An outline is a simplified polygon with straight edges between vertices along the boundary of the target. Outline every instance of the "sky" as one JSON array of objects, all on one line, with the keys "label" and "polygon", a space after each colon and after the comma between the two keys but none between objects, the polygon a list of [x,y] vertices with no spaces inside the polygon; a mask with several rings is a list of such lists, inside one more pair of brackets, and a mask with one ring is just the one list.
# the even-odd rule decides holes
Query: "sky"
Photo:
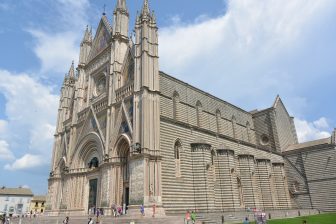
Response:
[{"label": "sky", "polygon": [[[328,137],[336,125],[336,107],[333,98],[336,80],[336,25],[336,0],[292,0],[288,1],[270,0],[213,0],[209,1],[193,0],[150,0],[150,6],[156,13],[159,29],[160,70],[240,107],[248,111],[270,107],[278,93],[294,119],[300,142]],[[111,23],[115,0],[0,0],[0,184],[8,187],[29,186],[35,194],[46,194],[57,111],[60,89],[65,73],[69,70],[72,60],[78,61],[79,45],[87,25],[97,28],[105,5],[105,11]],[[127,0],[130,16],[130,30],[133,30],[136,12],[141,9],[142,0]]]}]

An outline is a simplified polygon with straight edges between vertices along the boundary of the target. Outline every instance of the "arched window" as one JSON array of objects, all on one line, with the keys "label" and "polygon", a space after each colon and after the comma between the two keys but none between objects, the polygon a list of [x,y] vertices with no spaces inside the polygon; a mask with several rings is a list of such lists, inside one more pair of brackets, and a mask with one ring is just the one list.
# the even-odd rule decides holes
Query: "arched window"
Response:
[{"label": "arched window", "polygon": [[216,112],[216,119],[217,129],[217,133],[221,133],[221,113],[219,109],[217,109]]},{"label": "arched window", "polygon": [[181,167],[180,160],[180,154],[182,147],[181,142],[178,140],[177,139],[174,145],[174,152],[175,168],[175,173],[176,177],[181,177],[181,172],[180,165]]},{"label": "arched window", "polygon": [[196,106],[196,110],[197,122],[197,126],[200,127],[202,126],[202,114],[203,110],[202,105],[200,101],[197,101]]},{"label": "arched window", "polygon": [[174,119],[178,120],[179,118],[179,105],[180,99],[179,94],[175,91],[173,95],[173,119]]}]

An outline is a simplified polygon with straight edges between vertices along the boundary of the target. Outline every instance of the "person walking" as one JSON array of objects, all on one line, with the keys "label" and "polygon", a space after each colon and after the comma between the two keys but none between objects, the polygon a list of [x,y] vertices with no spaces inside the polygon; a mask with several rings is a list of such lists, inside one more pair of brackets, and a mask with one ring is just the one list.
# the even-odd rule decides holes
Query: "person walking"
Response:
[{"label": "person walking", "polygon": [[191,220],[193,224],[197,223],[196,222],[196,213],[193,211],[192,210],[191,216]]},{"label": "person walking", "polygon": [[140,211],[142,216],[145,216],[144,206],[143,203],[140,207]]},{"label": "person walking", "polygon": [[185,217],[185,224],[189,224],[190,220],[191,219],[189,210],[187,210]]},{"label": "person walking", "polygon": [[248,217],[246,217],[243,222],[243,224],[249,224],[250,223]]}]

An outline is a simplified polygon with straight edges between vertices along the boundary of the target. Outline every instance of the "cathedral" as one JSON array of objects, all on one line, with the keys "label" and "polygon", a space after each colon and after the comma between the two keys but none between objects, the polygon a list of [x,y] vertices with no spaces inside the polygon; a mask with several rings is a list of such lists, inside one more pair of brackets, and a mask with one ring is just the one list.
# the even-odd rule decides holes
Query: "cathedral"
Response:
[{"label": "cathedral", "polygon": [[[248,208],[259,208],[265,210],[291,209],[304,207],[313,208],[314,200],[310,197],[309,184],[304,167],[298,168],[304,159],[296,163],[298,156],[306,146],[299,145],[293,119],[288,113],[279,95],[270,108],[249,112],[190,85],[159,70],[159,54],[158,29],[154,12],[150,10],[148,0],[144,0],[142,8],[137,16],[134,29],[135,37],[129,37],[129,14],[125,0],[118,0],[113,15],[113,23],[103,14],[95,34],[87,27],[80,45],[79,62],[77,68],[72,64],[64,80],[61,91],[51,165],[51,170],[48,182],[47,212],[52,215],[64,214],[79,215],[87,214],[91,208],[103,208],[106,214],[111,214],[111,206],[123,206],[128,213],[139,212],[139,206],[144,205],[146,210],[151,210],[155,204],[157,214],[164,215],[183,213],[187,210],[196,210],[200,212],[244,211]],[[331,137],[329,146],[334,147],[335,137]]]}]

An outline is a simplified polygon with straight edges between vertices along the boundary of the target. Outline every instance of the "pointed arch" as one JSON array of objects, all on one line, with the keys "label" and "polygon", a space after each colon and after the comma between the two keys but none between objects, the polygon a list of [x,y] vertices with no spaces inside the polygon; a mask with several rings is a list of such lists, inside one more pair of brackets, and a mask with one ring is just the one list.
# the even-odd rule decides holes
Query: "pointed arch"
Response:
[{"label": "pointed arch", "polygon": [[75,148],[75,150],[72,155],[70,162],[70,167],[77,168],[83,168],[88,167],[91,160],[96,156],[99,162],[103,161],[104,155],[104,148],[103,143],[100,137],[97,133],[93,132],[90,132],[81,139]]},{"label": "pointed arch", "polygon": [[130,136],[124,133],[119,136],[116,142],[112,152],[112,157],[126,157],[129,152],[129,148],[131,145],[132,140],[131,140]]}]

